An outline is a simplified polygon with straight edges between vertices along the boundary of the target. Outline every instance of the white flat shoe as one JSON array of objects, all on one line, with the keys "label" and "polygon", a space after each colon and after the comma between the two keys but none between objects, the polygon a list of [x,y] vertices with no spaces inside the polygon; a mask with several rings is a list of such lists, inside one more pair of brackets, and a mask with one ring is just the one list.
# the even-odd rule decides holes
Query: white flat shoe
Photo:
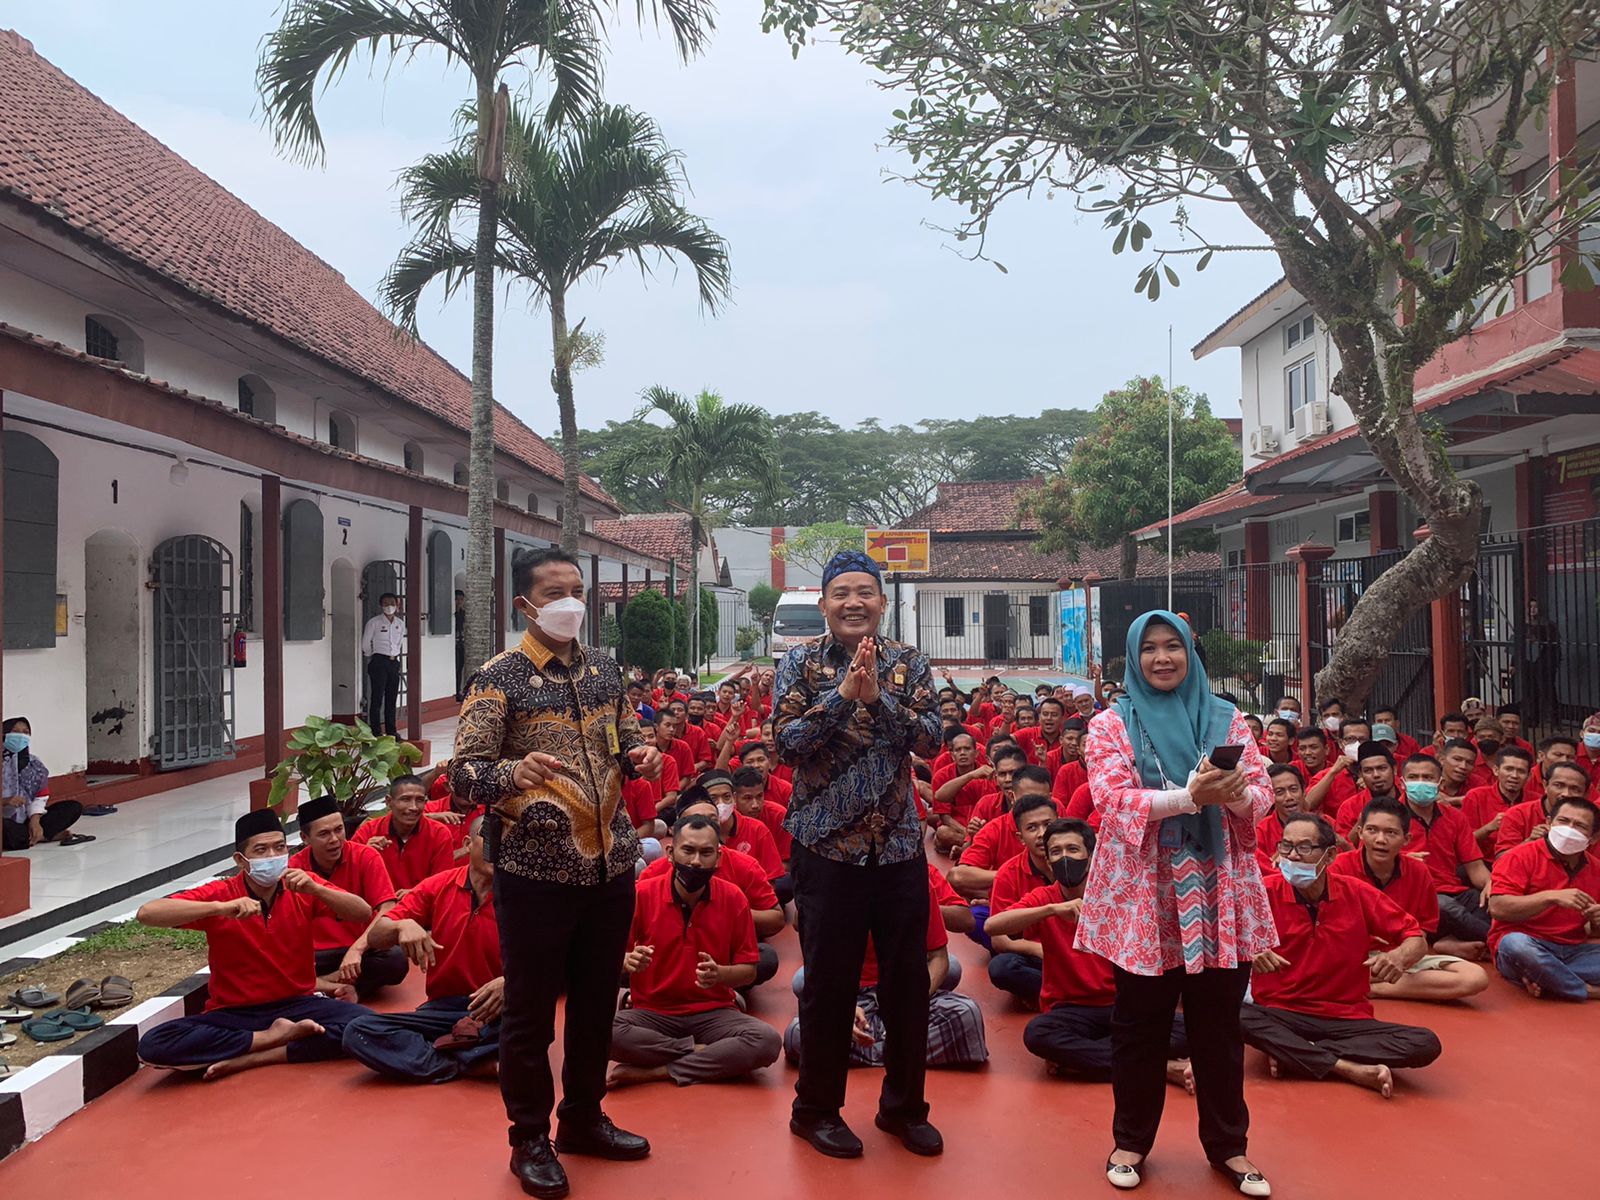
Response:
[{"label": "white flat shoe", "polygon": [[1118,1164],[1108,1160],[1106,1166],[1106,1177],[1113,1187],[1122,1190],[1131,1190],[1138,1187],[1142,1182],[1141,1170],[1144,1164],[1142,1160],[1139,1164]]},{"label": "white flat shoe", "polygon": [[1238,1192],[1242,1195],[1252,1197],[1270,1197],[1272,1188],[1264,1175],[1257,1170],[1246,1172],[1237,1171],[1221,1163],[1211,1163],[1214,1170],[1233,1181]]}]

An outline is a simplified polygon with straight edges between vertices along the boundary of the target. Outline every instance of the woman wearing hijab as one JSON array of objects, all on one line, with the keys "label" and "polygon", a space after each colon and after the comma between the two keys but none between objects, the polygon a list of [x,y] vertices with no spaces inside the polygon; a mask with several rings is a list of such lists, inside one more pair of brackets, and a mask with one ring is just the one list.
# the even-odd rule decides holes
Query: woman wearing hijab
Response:
[{"label": "woman wearing hijab", "polygon": [[0,729],[4,735],[4,748],[0,763],[0,807],[3,811],[0,827],[4,849],[10,851],[23,850],[41,842],[52,841],[62,845],[75,845],[94,840],[93,836],[69,832],[83,811],[80,802],[67,800],[51,804],[48,799],[49,772],[43,762],[30,752],[31,726],[25,717],[6,719]]},{"label": "woman wearing hijab", "polygon": [[[1112,1036],[1115,1149],[1107,1164],[1107,1178],[1118,1189],[1137,1188],[1158,1128],[1164,1102],[1169,1035],[1176,1005],[1181,998],[1192,1055],[1202,1145],[1209,1161],[1247,1196],[1270,1196],[1270,1186],[1246,1156],[1248,1113],[1243,1096],[1243,1045],[1238,1018],[1254,956],[1276,945],[1275,928],[1255,857],[1254,827],[1273,808],[1265,761],[1236,706],[1214,697],[1185,620],[1159,609],[1139,617],[1127,633],[1125,695],[1091,722],[1084,754],[1094,803],[1104,820],[1085,893],[1076,946],[1110,960],[1116,983]],[[1207,758],[1221,746],[1243,747],[1237,767],[1223,771]]]}]

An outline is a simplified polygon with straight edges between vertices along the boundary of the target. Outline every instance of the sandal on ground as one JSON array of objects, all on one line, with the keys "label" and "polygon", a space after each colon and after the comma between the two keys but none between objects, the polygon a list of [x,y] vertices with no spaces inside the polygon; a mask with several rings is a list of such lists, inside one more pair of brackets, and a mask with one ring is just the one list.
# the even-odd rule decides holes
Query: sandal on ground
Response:
[{"label": "sandal on ground", "polygon": [[12,1069],[9,1064],[0,1062],[0,1081],[7,1079],[12,1073]]},{"label": "sandal on ground", "polygon": [[29,1020],[22,1023],[21,1027],[24,1032],[35,1041],[41,1043],[50,1043],[68,1040],[74,1036],[75,1031],[53,1016],[47,1016]]},{"label": "sandal on ground", "polygon": [[77,833],[69,833],[54,843],[59,846],[73,846],[95,841],[96,836]]},{"label": "sandal on ground", "polygon": [[33,1010],[21,1007],[14,1004],[10,1004],[4,1007],[0,1007],[0,1023],[7,1022],[20,1022],[31,1018],[35,1015]]},{"label": "sandal on ground", "polygon": [[101,998],[101,987],[87,978],[81,978],[74,981],[67,989],[63,1003],[66,1008],[86,1010]]},{"label": "sandal on ground", "polygon": [[85,1008],[62,1008],[46,1015],[45,1019],[55,1021],[75,1032],[92,1030],[104,1025],[104,1019]]},{"label": "sandal on ground", "polygon": [[0,1029],[0,1048],[8,1047],[14,1044],[18,1041],[18,1035],[14,1033]]},{"label": "sandal on ground", "polygon": [[1256,1170],[1245,1172],[1238,1171],[1221,1162],[1211,1162],[1211,1166],[1216,1171],[1233,1182],[1238,1192],[1243,1195],[1253,1197],[1267,1197],[1271,1195],[1271,1187],[1263,1174]]},{"label": "sandal on ground", "polygon": [[1142,1182],[1142,1173],[1146,1164],[1143,1158],[1138,1164],[1118,1164],[1108,1158],[1106,1165],[1106,1176],[1112,1186],[1121,1190],[1130,1190],[1138,1187]]},{"label": "sandal on ground", "polygon": [[98,804],[96,805],[88,805],[83,808],[82,815],[89,816],[104,816],[113,815],[118,811],[115,805]]},{"label": "sandal on ground", "polygon": [[117,975],[111,975],[104,978],[99,985],[100,995],[94,1007],[102,1010],[122,1007],[131,1003],[134,997],[134,989],[130,979]]},{"label": "sandal on ground", "polygon": [[46,1008],[60,1003],[61,999],[60,995],[35,986],[27,986],[18,989],[5,998],[19,1008],[36,1010]]}]

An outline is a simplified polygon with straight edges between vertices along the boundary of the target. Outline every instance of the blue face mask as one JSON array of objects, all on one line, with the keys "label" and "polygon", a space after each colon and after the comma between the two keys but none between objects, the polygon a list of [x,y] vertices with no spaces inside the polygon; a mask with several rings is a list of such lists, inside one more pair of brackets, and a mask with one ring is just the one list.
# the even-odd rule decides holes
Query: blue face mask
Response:
[{"label": "blue face mask", "polygon": [[19,754],[29,748],[30,742],[30,735],[18,732],[5,734],[3,742],[5,751],[15,754]]},{"label": "blue face mask", "polygon": [[266,887],[275,885],[286,872],[288,865],[288,854],[276,856],[247,860],[246,869],[250,880],[260,886]]},{"label": "blue face mask", "polygon": [[1585,749],[1591,752],[1600,752],[1600,732],[1583,732],[1582,739]]},{"label": "blue face mask", "polygon": [[1277,865],[1284,879],[1292,886],[1298,888],[1304,888],[1314,884],[1321,872],[1318,866],[1284,858],[1280,858]]},{"label": "blue face mask", "polygon": [[1298,725],[1300,714],[1292,710],[1279,709],[1276,714],[1278,718],[1288,721],[1294,724]]},{"label": "blue face mask", "polygon": [[1408,780],[1405,784],[1407,799],[1412,802],[1424,806],[1434,804],[1438,798],[1439,786],[1436,782],[1421,780]]}]

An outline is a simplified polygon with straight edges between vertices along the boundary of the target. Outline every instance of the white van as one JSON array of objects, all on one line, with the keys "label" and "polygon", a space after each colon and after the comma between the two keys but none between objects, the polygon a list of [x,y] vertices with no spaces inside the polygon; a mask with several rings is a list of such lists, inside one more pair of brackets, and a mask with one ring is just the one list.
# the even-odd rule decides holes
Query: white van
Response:
[{"label": "white van", "polygon": [[774,659],[781,659],[790,649],[812,642],[826,632],[826,622],[818,606],[821,596],[821,588],[802,588],[783,591],[774,610],[771,641],[771,652]]}]

